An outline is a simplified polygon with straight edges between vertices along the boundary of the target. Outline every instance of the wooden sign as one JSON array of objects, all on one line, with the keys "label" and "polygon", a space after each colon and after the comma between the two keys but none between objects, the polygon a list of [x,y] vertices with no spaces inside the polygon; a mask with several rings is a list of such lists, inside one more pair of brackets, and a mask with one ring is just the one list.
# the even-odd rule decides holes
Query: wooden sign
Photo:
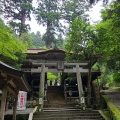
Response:
[{"label": "wooden sign", "polygon": [[63,61],[59,61],[57,64],[57,69],[60,70],[64,70],[64,62]]}]

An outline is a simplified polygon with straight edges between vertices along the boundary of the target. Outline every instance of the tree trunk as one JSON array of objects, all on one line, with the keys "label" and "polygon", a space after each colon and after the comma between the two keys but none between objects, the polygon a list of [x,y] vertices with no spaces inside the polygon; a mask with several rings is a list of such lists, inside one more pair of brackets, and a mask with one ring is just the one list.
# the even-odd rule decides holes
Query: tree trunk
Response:
[{"label": "tree trunk", "polygon": [[26,19],[25,12],[26,11],[22,11],[21,24],[20,28],[19,37],[21,39],[22,34],[25,28],[24,27]]},{"label": "tree trunk", "polygon": [[[52,29],[50,29],[52,25],[51,26],[51,21],[49,20],[47,20],[47,30],[46,34],[47,32],[46,44],[46,48],[49,49],[50,49],[51,43],[51,31],[50,30]],[[48,5],[48,14],[50,11],[50,9]]]},{"label": "tree trunk", "polygon": [[49,49],[50,49],[51,44],[50,41],[46,41],[46,48]]},{"label": "tree trunk", "polygon": [[88,81],[87,86],[88,84],[88,90],[87,103],[88,107],[91,107],[91,67],[89,67],[88,77]]}]

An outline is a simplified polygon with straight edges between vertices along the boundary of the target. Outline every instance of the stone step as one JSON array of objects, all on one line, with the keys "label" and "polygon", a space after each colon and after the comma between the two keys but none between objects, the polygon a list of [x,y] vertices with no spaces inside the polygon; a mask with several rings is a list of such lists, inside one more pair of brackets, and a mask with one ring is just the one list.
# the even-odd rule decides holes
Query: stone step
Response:
[{"label": "stone step", "polygon": [[79,105],[78,107],[60,107],[58,108],[54,107],[50,107],[46,108],[48,107],[44,108],[45,109],[80,109]]},{"label": "stone step", "polygon": [[39,119],[32,119],[35,120],[104,120],[106,119],[102,118],[97,119],[99,118],[95,119],[91,118],[93,119],[87,118],[41,118]]},{"label": "stone step", "polygon": [[39,112],[34,114],[33,119],[34,120],[105,120],[103,118],[98,111],[61,111],[57,112]]},{"label": "stone step", "polygon": [[33,114],[36,116],[51,116],[49,115],[54,116],[60,116],[69,115],[71,116],[74,115],[72,116],[79,115],[83,116],[81,115],[85,116],[85,115],[89,116],[93,115],[91,116],[100,115],[99,113],[77,113],[79,112],[75,113],[65,113],[61,112],[63,113],[53,113],[50,114],[48,113],[49,114],[45,113],[41,114],[43,113],[39,114]]},{"label": "stone step", "polygon": [[62,118],[67,117],[77,117],[75,116],[79,117],[83,116],[81,117],[86,117],[86,116],[90,118],[91,117],[97,118],[95,117],[99,118],[100,117],[101,119],[101,115],[99,114],[91,114],[93,115],[87,114],[61,114],[63,115],[60,114],[58,115],[34,115],[34,118],[49,118],[54,117],[52,118],[60,117],[64,117]]},{"label": "stone step", "polygon": [[54,112],[40,112],[33,114],[36,115],[41,115],[48,114],[52,115],[57,114],[90,114],[90,115],[94,114],[98,114],[100,113],[96,111],[92,112],[94,111],[57,111],[59,112],[55,111],[56,112],[52,111]]},{"label": "stone step", "polygon": [[[49,107],[51,108],[44,108],[43,111],[45,112],[49,112],[62,111],[81,111],[80,107],[65,107],[59,108],[61,107],[57,108]],[[93,109],[89,109],[86,111],[90,111],[89,112]]]},{"label": "stone step", "polygon": [[58,120],[62,119],[63,120],[67,120],[80,119],[81,120],[82,119],[86,120],[90,119],[95,120],[105,120],[100,116],[71,116],[69,117],[43,117],[45,118],[41,117],[37,118],[33,118],[33,120]]},{"label": "stone step", "polygon": [[53,112],[58,111],[80,111],[80,109],[43,109],[44,112],[50,112],[55,111]]},{"label": "stone step", "polygon": [[94,113],[92,112],[97,113],[99,111],[88,111],[84,110],[86,111],[82,110],[63,110],[65,109],[61,110],[57,109],[59,110],[43,110],[43,112],[53,113],[54,112],[67,112],[65,113],[70,112],[71,113],[72,112],[77,113],[75,112],[86,113]]}]

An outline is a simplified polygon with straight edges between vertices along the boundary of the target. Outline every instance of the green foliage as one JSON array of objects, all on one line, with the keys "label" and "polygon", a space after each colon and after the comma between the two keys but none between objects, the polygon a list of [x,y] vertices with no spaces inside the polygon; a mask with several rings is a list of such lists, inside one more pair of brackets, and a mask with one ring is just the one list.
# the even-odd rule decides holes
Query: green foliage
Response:
[{"label": "green foliage", "polygon": [[87,15],[85,13],[86,9],[87,11],[89,7],[89,5],[88,1],[84,0],[80,1],[81,0],[75,0],[69,1],[71,0],[65,0],[64,2],[63,0],[62,14],[63,19],[66,21],[67,21],[67,23],[71,24],[74,20],[75,19],[79,16],[83,18],[82,19],[86,20]]},{"label": "green foliage", "polygon": [[69,81],[69,83],[76,80],[76,75],[72,73],[69,73],[67,78],[64,80]]},{"label": "green foliage", "polygon": [[119,31],[120,29],[119,20],[120,16],[119,13],[119,9],[120,3],[118,2],[112,2],[110,6],[104,10],[102,12],[102,19],[103,19],[101,23],[96,26],[96,27],[98,34],[99,39],[101,39],[100,44],[101,45],[100,48],[103,55],[104,53],[104,59],[108,64],[108,66],[114,69],[115,69],[117,63],[115,62],[119,62],[119,58],[120,50],[119,45],[120,47],[120,41],[119,43],[120,39],[119,37],[120,35]]},{"label": "green foliage", "polygon": [[26,48],[33,48],[34,47],[33,44],[33,38],[30,33],[23,33],[22,37],[21,35],[21,40],[23,43],[24,44],[28,47]]},{"label": "green foliage", "polygon": [[113,75],[114,80],[116,83],[120,83],[120,73],[118,72],[114,72]]},{"label": "green foliage", "polygon": [[16,33],[16,34],[20,33],[24,33],[28,32],[29,29],[30,31],[30,25],[29,24],[25,24],[20,22],[16,22],[12,20],[13,21],[9,21],[10,28],[11,26],[12,28]]},{"label": "green foliage", "polygon": [[56,43],[59,49],[61,48],[62,49],[63,48],[64,50],[65,39],[63,38],[62,37],[60,34],[56,40]]},{"label": "green foliage", "polygon": [[[101,59],[98,61],[102,63],[107,63],[105,64],[109,71],[111,71],[110,76],[108,79],[114,81],[119,82],[120,80],[119,74],[120,68],[120,37],[119,38],[120,34],[120,16],[119,14],[120,10],[120,2],[114,1],[108,7],[103,10],[102,11],[102,21],[97,25],[96,26],[96,30],[99,40],[98,42],[99,46],[99,50],[102,55]],[[111,76],[112,74],[112,78]]]},{"label": "green foliage", "polygon": [[56,75],[55,75],[52,73],[48,72],[47,74],[47,78],[50,80],[54,81],[56,79]]},{"label": "green foliage", "polygon": [[32,0],[1,0],[0,3],[3,7],[2,6],[2,11],[4,18],[9,19],[11,20],[9,22],[13,29],[13,30],[17,31],[17,34],[18,32],[20,37],[22,33],[25,32],[30,28],[28,24],[27,26],[25,23],[26,19],[30,20],[31,19],[30,16],[31,12],[33,8],[32,7]]},{"label": "green foliage", "polygon": [[17,67],[19,66],[18,63],[19,62],[20,62],[24,59],[25,55],[23,55],[23,53],[26,49],[26,46],[22,44],[22,42],[17,39],[14,35],[12,31],[9,27],[5,26],[5,25],[1,19],[0,20],[0,60],[4,62],[9,64],[10,65]]},{"label": "green foliage", "polygon": [[42,25],[47,27],[46,32],[43,37],[43,39],[46,43],[46,47],[49,48],[51,45],[51,43],[54,43],[55,39],[55,35],[58,35],[57,31],[60,31],[61,29],[60,27],[61,25],[59,21],[60,20],[61,12],[59,8],[60,8],[60,3],[59,5],[60,1],[58,0],[42,0],[38,2],[38,8],[36,8],[35,13],[34,11],[36,18],[36,19],[40,25],[41,23]]},{"label": "green foliage", "polygon": [[70,27],[70,29],[68,35],[67,41],[65,46],[66,50],[67,59],[71,61],[81,61],[86,60],[90,62],[90,66],[92,66],[96,60],[97,60],[99,56],[96,55],[97,48],[96,44],[97,40],[97,37],[95,33],[94,28],[87,23],[83,21],[79,16],[77,19],[75,19]]},{"label": "green foliage", "polygon": [[[38,7],[35,11],[36,20],[37,20],[39,24],[43,24],[41,25],[48,27],[46,28],[46,32],[43,36],[43,39],[45,42],[47,48],[51,48],[49,47],[54,46],[50,44],[55,44],[55,46],[61,45],[58,43],[62,43],[63,42],[63,38],[61,39],[60,35],[64,34],[64,33],[66,29],[66,25],[62,22],[68,23],[67,26],[72,23],[74,19],[75,19],[79,16],[81,16],[83,20],[86,20],[86,17],[85,12],[88,8],[88,2],[84,0],[83,1],[75,0],[72,1],[68,0],[63,1],[61,0],[42,0],[38,2]],[[59,46],[62,47],[63,49],[63,46]]]},{"label": "green foliage", "polygon": [[35,33],[32,32],[31,35],[33,40],[32,43],[35,48],[43,48],[44,45],[45,47],[45,43],[42,39],[42,37],[39,31],[38,31]]},{"label": "green foliage", "polygon": [[21,37],[21,41],[28,46],[26,47],[28,48],[43,48],[45,45],[44,41],[42,40],[42,36],[41,36],[40,32],[37,31],[37,33],[31,32],[33,33],[23,33]]},{"label": "green foliage", "polygon": [[95,32],[94,27],[90,26],[87,22],[84,21],[79,17],[75,19],[71,25],[69,31],[67,40],[65,48],[66,48],[66,52],[67,60],[72,61],[79,62],[83,61],[87,61],[88,63],[88,68],[89,70],[88,75],[88,79],[87,84],[88,88],[87,105],[90,106],[91,106],[91,69],[93,65],[97,62],[98,58],[102,57],[101,56],[100,54],[99,56],[99,50],[97,42],[97,38],[96,31]]},{"label": "green foliage", "polygon": [[103,86],[107,87],[111,85],[112,83],[113,85],[113,71],[111,71],[108,67],[106,62],[102,62],[100,63],[99,61],[98,65],[100,68],[101,74],[100,81],[102,85],[103,83]]}]

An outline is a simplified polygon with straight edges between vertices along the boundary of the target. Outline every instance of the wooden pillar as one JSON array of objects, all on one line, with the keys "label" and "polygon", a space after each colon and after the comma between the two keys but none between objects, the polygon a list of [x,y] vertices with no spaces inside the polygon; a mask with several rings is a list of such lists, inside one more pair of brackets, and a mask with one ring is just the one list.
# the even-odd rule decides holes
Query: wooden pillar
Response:
[{"label": "wooden pillar", "polygon": [[13,105],[13,120],[16,120],[16,116],[17,104],[18,98],[18,94],[16,94],[15,98],[13,102],[14,102]]},{"label": "wooden pillar", "polygon": [[[45,66],[46,65],[42,64],[41,69],[40,82],[39,94],[39,98],[45,99],[44,98],[44,90],[45,76]],[[41,107],[42,110],[43,106],[44,102]]]},{"label": "wooden pillar", "polygon": [[82,83],[81,74],[79,68],[79,64],[77,64],[76,67],[77,80],[78,88],[79,95],[79,99],[80,99],[83,92],[83,88]]},{"label": "wooden pillar", "polygon": [[2,91],[2,95],[1,106],[1,110],[0,114],[1,112],[0,119],[0,120],[4,120],[5,110],[6,104],[7,92],[7,85],[5,85]]}]

